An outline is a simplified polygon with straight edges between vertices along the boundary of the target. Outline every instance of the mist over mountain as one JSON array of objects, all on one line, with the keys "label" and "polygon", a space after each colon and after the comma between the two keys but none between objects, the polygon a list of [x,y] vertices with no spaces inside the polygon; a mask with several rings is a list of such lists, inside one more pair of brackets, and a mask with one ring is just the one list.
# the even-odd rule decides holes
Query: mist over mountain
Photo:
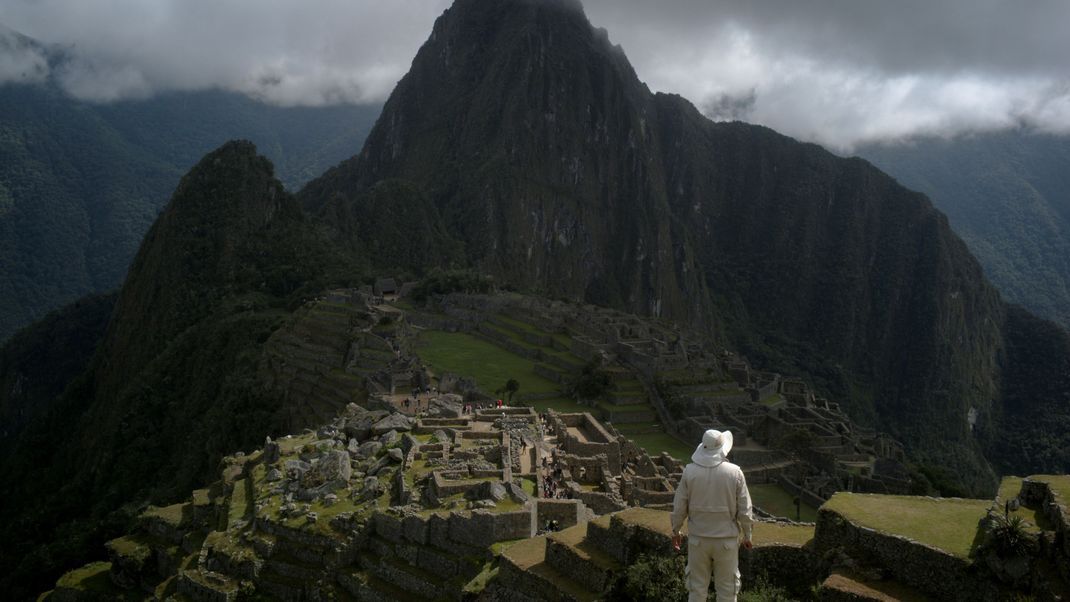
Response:
[{"label": "mist over mountain", "polygon": [[121,284],[140,241],[182,176],[203,154],[230,139],[245,138],[256,141],[277,166],[282,182],[293,189],[358,150],[380,107],[347,105],[315,108],[283,108],[262,104],[240,94],[212,91],[167,94],[149,99],[97,104],[74,100],[49,81],[0,84],[0,341],[51,310],[89,293],[111,291]]},{"label": "mist over mountain", "polygon": [[922,138],[905,143],[865,146],[856,151],[894,176],[904,185],[927,194],[938,208],[947,214],[954,229],[965,241],[983,266],[987,275],[1007,299],[1070,329],[1070,137],[1038,134],[1019,130],[947,139]]}]

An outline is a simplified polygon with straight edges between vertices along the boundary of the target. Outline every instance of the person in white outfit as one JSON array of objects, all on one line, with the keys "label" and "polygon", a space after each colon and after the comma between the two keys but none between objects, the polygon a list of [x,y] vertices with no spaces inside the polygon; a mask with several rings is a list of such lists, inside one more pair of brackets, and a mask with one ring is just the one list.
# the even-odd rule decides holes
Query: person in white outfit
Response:
[{"label": "person in white outfit", "polygon": [[752,506],[744,475],[740,467],[727,461],[727,456],[733,445],[732,432],[709,429],[705,432],[701,443],[691,457],[692,462],[686,466],[676,490],[671,518],[674,546],[679,547],[684,520],[688,518],[688,558],[686,578],[690,602],[704,602],[707,598],[711,575],[711,562],[716,592],[716,602],[735,602],[741,586],[738,553],[741,536],[743,548],[752,548]]}]

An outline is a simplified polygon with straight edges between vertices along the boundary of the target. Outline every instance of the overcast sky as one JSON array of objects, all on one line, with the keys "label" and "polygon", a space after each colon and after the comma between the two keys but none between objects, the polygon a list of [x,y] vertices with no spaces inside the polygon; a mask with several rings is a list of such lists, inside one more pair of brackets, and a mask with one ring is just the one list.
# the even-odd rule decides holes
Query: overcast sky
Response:
[{"label": "overcast sky", "polygon": [[[680,93],[714,119],[743,119],[767,125],[795,137],[846,150],[859,143],[925,134],[949,135],[1019,126],[1070,134],[1070,0],[630,0],[586,0],[586,12],[594,25],[608,29],[612,40],[622,45],[639,75],[654,90]],[[284,105],[383,101],[406,70],[436,18],[451,2],[438,0],[5,0],[0,3],[0,23],[31,37],[68,48],[75,59],[55,75],[71,95],[95,101],[147,96],[161,91],[222,87]],[[42,80],[49,70],[38,52],[0,30],[0,82]]]}]

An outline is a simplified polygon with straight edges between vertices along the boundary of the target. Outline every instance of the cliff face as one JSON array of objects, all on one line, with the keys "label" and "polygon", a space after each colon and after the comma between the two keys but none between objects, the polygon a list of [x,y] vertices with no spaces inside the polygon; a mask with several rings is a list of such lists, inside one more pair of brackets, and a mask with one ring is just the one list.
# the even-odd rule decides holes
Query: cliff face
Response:
[{"label": "cliff face", "polygon": [[[968,251],[924,196],[907,190],[862,160],[845,160],[760,127],[737,123],[711,123],[680,97],[652,93],[637,78],[622,51],[588,23],[579,6],[570,2],[459,0],[441,18],[386,105],[361,154],[333,169],[298,195],[304,205],[336,222],[340,241],[365,240],[372,206],[399,205],[438,229],[415,238],[435,264],[463,261],[514,285],[545,294],[572,297],[640,313],[670,317],[728,340],[765,367],[806,371],[861,418],[871,420],[908,442],[924,461],[943,464],[975,488],[995,482],[979,450],[993,425],[1002,304]],[[966,418],[972,407],[979,416],[972,432]],[[407,193],[390,197],[385,186]]]}]

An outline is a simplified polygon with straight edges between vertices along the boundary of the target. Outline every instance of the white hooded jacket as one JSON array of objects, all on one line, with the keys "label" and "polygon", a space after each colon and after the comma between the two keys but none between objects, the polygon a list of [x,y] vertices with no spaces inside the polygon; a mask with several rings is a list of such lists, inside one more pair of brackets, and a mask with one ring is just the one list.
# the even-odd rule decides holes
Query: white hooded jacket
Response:
[{"label": "white hooded jacket", "polygon": [[750,540],[753,520],[751,501],[743,473],[739,466],[723,460],[706,467],[692,462],[686,466],[676,490],[671,518],[673,531],[677,532],[681,530],[685,518],[689,519],[688,524],[689,535],[705,537],[738,537],[742,531],[744,540]]}]

